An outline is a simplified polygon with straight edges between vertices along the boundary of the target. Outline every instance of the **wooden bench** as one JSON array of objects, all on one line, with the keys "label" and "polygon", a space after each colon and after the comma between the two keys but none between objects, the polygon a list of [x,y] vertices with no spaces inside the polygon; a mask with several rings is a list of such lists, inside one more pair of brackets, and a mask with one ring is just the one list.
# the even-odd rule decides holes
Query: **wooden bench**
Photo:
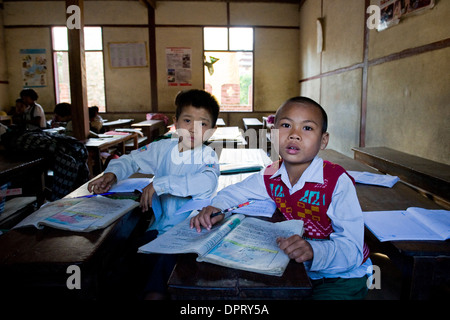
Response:
[{"label": "wooden bench", "polygon": [[367,147],[363,148],[353,148],[354,152],[354,158],[370,166],[375,168],[384,173],[397,176],[403,181],[444,199],[450,202],[450,166],[445,164],[440,163],[409,154],[384,147]]}]

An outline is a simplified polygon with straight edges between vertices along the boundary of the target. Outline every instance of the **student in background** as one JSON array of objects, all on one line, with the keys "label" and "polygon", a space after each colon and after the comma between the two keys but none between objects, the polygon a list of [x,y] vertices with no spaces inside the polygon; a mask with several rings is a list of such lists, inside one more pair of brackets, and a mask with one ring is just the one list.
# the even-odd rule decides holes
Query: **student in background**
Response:
[{"label": "student in background", "polygon": [[13,125],[17,126],[23,129],[27,128],[26,127],[25,111],[27,107],[27,106],[24,101],[20,98],[16,99],[16,103],[14,109],[15,110],[11,113],[12,121]]},{"label": "student in background", "polygon": [[[102,193],[107,192],[115,182],[125,179],[135,172],[145,173],[155,175],[153,181],[143,189],[140,202],[143,211],[147,211],[157,200],[160,204],[161,212],[154,211],[155,219],[146,235],[142,245],[150,241],[188,217],[189,212],[176,215],[175,212],[184,204],[192,198],[203,199],[211,197],[218,186],[219,167],[216,153],[209,147],[203,144],[213,133],[219,111],[219,106],[215,98],[206,91],[193,89],[179,93],[175,100],[176,114],[173,120],[177,131],[177,137],[168,139],[159,140],[110,162],[104,174],[97,179],[89,183],[88,188],[89,192]],[[149,293],[148,298],[162,298],[166,292],[166,283],[175,263],[175,257],[168,255],[161,255],[161,259],[157,261],[145,291]]]},{"label": "student in background", "polygon": [[91,106],[93,107],[89,107],[89,114],[90,126],[90,130],[96,133],[102,133],[104,132],[103,125],[103,120],[101,116],[99,114],[99,108],[96,106]]},{"label": "student in background", "polygon": [[60,103],[55,106],[54,112],[54,116],[51,122],[51,126],[52,128],[63,127],[65,128],[65,134],[71,136],[73,135],[73,128],[71,112],[71,104],[67,103]]},{"label": "student in background", "polygon": [[25,113],[25,117],[27,125],[27,129],[31,130],[40,129],[46,129],[46,120],[44,111],[41,105],[37,104],[36,102],[38,99],[38,94],[32,89],[27,89],[20,91],[20,96],[27,106]]},{"label": "student in background", "polygon": [[342,167],[319,158],[317,153],[326,147],[329,139],[327,131],[327,115],[321,106],[311,99],[303,97],[295,97],[288,100],[277,110],[274,127],[279,133],[279,153],[282,160],[275,162],[259,173],[253,175],[241,182],[222,189],[212,201],[212,205],[205,208],[195,217],[191,219],[191,227],[200,231],[202,227],[210,229],[212,225],[222,220],[224,214],[211,218],[211,214],[249,200],[273,200],[286,219],[299,219],[304,221],[304,231],[303,238],[297,235],[287,238],[278,238],[279,247],[293,260],[304,263],[313,285],[313,299],[363,299],[367,293],[367,272],[371,265],[368,248],[364,243],[364,221],[353,180]]}]

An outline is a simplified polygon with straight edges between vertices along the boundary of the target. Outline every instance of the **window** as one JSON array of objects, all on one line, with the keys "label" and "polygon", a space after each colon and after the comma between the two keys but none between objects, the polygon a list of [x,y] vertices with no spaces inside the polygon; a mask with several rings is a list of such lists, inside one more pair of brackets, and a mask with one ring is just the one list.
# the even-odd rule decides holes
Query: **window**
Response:
[{"label": "window", "polygon": [[253,28],[223,27],[206,27],[204,30],[204,40],[205,90],[213,94],[218,100],[221,107],[221,111],[252,111],[253,103]]},{"label": "window", "polygon": [[[100,112],[105,112],[105,93],[104,84],[103,55],[102,32],[101,27],[85,27],[84,31],[85,51],[87,92],[88,106],[98,106]],[[57,103],[64,102],[71,102],[70,93],[69,65],[68,56],[68,35],[66,27],[53,27],[52,30],[55,81],[56,87],[56,99]]]}]

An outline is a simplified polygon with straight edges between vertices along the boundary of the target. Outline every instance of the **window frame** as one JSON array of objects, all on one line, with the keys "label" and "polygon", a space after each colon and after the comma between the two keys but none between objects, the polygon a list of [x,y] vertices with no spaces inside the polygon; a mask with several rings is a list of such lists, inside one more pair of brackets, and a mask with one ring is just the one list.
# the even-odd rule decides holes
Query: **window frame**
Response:
[{"label": "window frame", "polygon": [[[251,84],[252,86],[251,101],[250,106],[251,104],[251,110],[220,110],[220,112],[254,112],[254,92],[255,88],[254,84],[255,68],[255,28],[247,26],[204,26],[202,29],[202,40],[203,44],[202,51],[203,57],[206,57],[206,52],[225,52],[223,53],[232,52],[245,52],[250,53],[251,51],[252,57],[252,70],[251,74],[252,80]],[[211,49],[205,50],[205,28],[222,28],[227,29],[227,46],[228,50],[217,50]],[[238,50],[230,50],[230,29],[234,28],[244,28],[252,30],[252,46],[251,50],[240,49]],[[206,82],[205,75],[205,65],[203,65],[203,88],[205,89]]]},{"label": "window frame", "polygon": [[[53,28],[64,28],[68,31],[67,26],[63,25],[61,26],[52,26],[50,31],[51,37],[51,45],[53,64],[53,75],[55,80],[54,83],[55,101],[57,105],[57,103],[66,102],[60,100],[59,85],[59,78],[57,62],[56,55],[58,52],[62,52],[69,53],[68,42],[67,45],[67,49],[55,49],[54,36]],[[84,28],[89,28],[91,27],[100,28],[101,36],[101,43],[102,49],[85,49],[85,53],[88,52],[100,52],[102,56],[102,61],[103,67],[102,65],[103,75],[103,92],[105,104],[104,108],[99,106],[100,113],[107,113],[106,92],[105,65],[104,43],[103,32],[103,26],[84,26]],[[86,78],[86,86],[87,84],[87,80]]]}]

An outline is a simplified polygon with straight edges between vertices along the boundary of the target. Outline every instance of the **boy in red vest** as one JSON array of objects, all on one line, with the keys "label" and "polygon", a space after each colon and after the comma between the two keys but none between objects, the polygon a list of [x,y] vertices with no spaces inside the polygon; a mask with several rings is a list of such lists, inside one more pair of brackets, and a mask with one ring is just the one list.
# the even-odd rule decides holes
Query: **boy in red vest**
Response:
[{"label": "boy in red vest", "polygon": [[367,274],[371,269],[371,262],[368,257],[369,251],[364,242],[364,225],[363,216],[354,185],[354,181],[341,166],[323,160],[316,155],[327,146],[329,138],[327,131],[327,114],[317,102],[305,97],[295,97],[286,101],[276,112],[274,128],[279,132],[279,152],[281,159],[243,181],[223,189],[212,201],[212,205],[205,208],[195,217],[191,219],[191,227],[200,231],[202,227],[210,229],[212,225],[222,220],[225,215],[220,215],[210,218],[211,214],[249,200],[273,200],[286,219],[300,219],[304,221],[304,232],[303,237],[295,235],[286,239],[278,238],[279,247],[292,259],[304,264],[313,285],[313,299],[363,299],[367,293]]}]

